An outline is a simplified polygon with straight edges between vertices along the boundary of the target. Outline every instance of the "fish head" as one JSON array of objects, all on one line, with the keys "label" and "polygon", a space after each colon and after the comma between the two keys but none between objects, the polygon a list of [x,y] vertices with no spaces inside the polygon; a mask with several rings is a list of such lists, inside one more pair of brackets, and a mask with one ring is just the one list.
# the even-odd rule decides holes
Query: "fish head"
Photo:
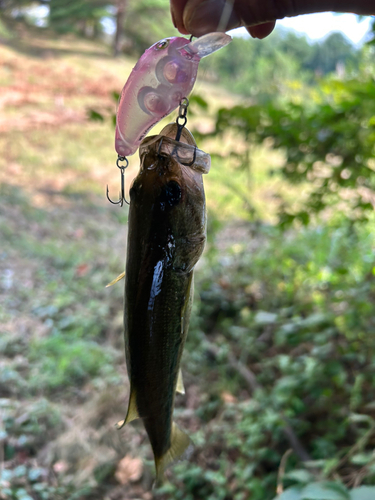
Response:
[{"label": "fish head", "polygon": [[[211,164],[209,155],[198,149],[190,132],[185,128],[179,142],[171,138],[176,136],[177,127],[175,123],[164,128],[160,135],[146,138],[140,146],[141,169],[130,190],[130,219],[133,213],[139,218],[134,226],[142,227],[144,231],[144,242],[156,239],[163,245],[170,245],[173,251],[174,267],[184,270],[191,269],[198,259],[203,249],[205,239],[206,217],[206,208],[202,174],[207,173]],[[154,236],[150,236],[154,231]]]},{"label": "fish head", "polygon": [[139,175],[135,179],[130,191],[131,202],[138,203],[145,207],[149,207],[151,211],[167,212],[171,210],[186,210],[190,204],[201,206],[204,201],[203,184],[202,174],[208,173],[210,165],[210,156],[197,148],[194,138],[188,130],[184,128],[180,141],[174,140],[178,126],[174,123],[164,128],[160,135],[146,138],[140,146],[140,157],[141,163]]}]

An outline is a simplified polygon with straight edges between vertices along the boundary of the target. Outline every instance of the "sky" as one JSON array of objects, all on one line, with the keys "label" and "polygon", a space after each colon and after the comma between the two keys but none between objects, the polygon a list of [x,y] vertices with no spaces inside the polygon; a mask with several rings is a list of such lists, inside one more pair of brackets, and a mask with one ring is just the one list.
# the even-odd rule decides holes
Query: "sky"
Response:
[{"label": "sky", "polygon": [[348,37],[356,45],[363,41],[363,39],[369,30],[372,18],[368,16],[362,19],[353,14],[336,14],[329,12],[323,13],[306,15],[293,18],[285,18],[278,23],[282,26],[287,27],[305,33],[311,39],[319,39],[323,38],[329,33],[333,31],[340,31]]},{"label": "sky", "polygon": [[[278,25],[293,29],[299,32],[304,33],[312,40],[321,39],[334,31],[340,31],[346,35],[355,45],[361,45],[365,40],[366,34],[369,30],[372,18],[368,16],[361,19],[357,16],[353,14],[339,14],[328,12],[329,13],[310,14],[292,18],[288,18],[278,21]],[[39,6],[33,9],[29,9],[31,13],[39,19],[38,25],[42,26],[46,24],[46,16],[48,16],[48,6]],[[114,32],[115,26],[114,22],[111,18],[106,18],[106,22],[104,23],[105,29],[108,33]],[[247,35],[246,30],[241,29],[231,31],[237,33],[241,36]]]},{"label": "sky", "polygon": [[[357,16],[353,14],[339,14],[329,12],[299,16],[292,18],[288,18],[278,21],[278,25],[293,29],[308,36],[312,40],[322,39],[330,33],[336,31],[340,31],[345,35],[356,45],[361,45],[365,40],[366,35],[369,30],[372,18],[368,16],[361,19]],[[233,30],[240,32],[240,30]]]}]

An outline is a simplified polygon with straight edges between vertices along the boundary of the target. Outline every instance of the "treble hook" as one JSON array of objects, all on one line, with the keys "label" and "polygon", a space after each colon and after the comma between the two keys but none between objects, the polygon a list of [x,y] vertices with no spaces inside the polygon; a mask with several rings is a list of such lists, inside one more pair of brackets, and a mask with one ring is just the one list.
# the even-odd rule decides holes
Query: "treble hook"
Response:
[{"label": "treble hook", "polygon": [[[178,153],[178,146],[176,145],[173,150],[171,154],[176,156],[177,160],[182,164],[189,167],[193,165],[194,164],[196,160],[197,149],[196,145],[194,148],[194,152],[192,161],[188,163],[184,162],[181,158]],[[163,142],[164,137],[162,137],[160,141],[157,153],[158,157],[162,159],[163,155],[161,155],[161,149]]]},{"label": "treble hook", "polygon": [[[116,166],[120,169],[121,173],[121,191],[119,194],[119,199],[116,203],[109,198],[109,194],[108,185],[107,186],[106,195],[108,200],[111,204],[118,205],[119,203],[120,207],[122,207],[124,202],[129,205],[130,203],[126,200],[125,193],[125,177],[124,173],[126,168],[127,168],[129,163],[126,157],[122,156],[118,156],[118,158],[116,162]],[[123,161],[127,162],[126,163],[125,165],[121,165],[118,163]]]},{"label": "treble hook", "polygon": [[187,163],[182,162],[177,152],[177,157],[180,162],[181,163],[186,166],[190,167],[191,166],[195,163],[196,159],[196,154],[197,148],[195,145],[194,149],[194,153],[193,158],[191,162]]}]

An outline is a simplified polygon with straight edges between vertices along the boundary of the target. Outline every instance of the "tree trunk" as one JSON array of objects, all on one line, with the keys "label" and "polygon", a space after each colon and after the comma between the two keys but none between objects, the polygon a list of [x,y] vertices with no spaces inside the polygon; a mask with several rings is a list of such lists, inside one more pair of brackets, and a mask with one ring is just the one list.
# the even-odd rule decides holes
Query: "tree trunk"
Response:
[{"label": "tree trunk", "polygon": [[126,7],[127,0],[117,0],[116,26],[116,30],[114,40],[114,56],[117,57],[121,52],[121,43],[123,38],[124,28],[125,11]]}]

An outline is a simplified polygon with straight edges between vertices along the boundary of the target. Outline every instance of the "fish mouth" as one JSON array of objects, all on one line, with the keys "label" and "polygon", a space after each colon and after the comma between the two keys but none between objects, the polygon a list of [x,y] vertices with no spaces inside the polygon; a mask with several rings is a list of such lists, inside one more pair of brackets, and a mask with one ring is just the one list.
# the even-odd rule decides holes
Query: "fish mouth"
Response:
[{"label": "fish mouth", "polygon": [[[210,168],[210,155],[197,148],[195,145],[191,145],[181,141],[177,141],[165,135],[149,136],[141,143],[139,152],[141,160],[151,151],[155,152],[160,159],[166,158],[174,158],[178,163],[204,174],[208,173]],[[155,168],[156,164],[152,167]]]}]

